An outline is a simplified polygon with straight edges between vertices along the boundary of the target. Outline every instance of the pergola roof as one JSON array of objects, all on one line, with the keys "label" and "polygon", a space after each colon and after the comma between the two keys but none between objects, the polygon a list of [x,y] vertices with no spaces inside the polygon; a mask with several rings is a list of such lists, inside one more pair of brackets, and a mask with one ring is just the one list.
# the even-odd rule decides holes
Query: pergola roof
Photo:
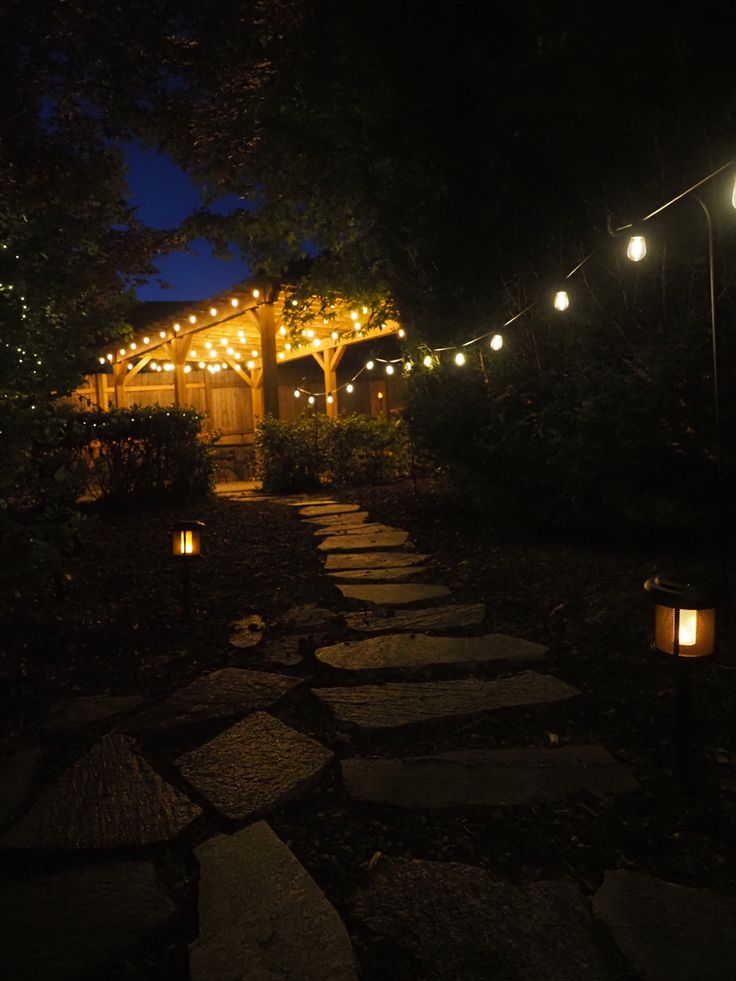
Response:
[{"label": "pergola roof", "polygon": [[[288,300],[293,294],[293,287],[258,281],[251,281],[207,301],[163,301],[140,308],[132,318],[134,336],[122,347],[105,351],[99,358],[100,366],[127,364],[139,369],[160,361],[169,362],[174,360],[172,340],[187,338],[187,343],[177,359],[190,364],[226,363],[233,368],[254,370],[262,365],[260,319],[270,305],[274,319],[277,363],[282,363],[318,353],[327,348],[337,348],[387,334],[403,333],[398,322],[390,320],[369,328],[370,311],[365,307],[351,307],[338,299],[325,310],[318,297],[305,301]],[[286,327],[285,304],[291,302],[299,306],[300,326],[290,332]]]}]

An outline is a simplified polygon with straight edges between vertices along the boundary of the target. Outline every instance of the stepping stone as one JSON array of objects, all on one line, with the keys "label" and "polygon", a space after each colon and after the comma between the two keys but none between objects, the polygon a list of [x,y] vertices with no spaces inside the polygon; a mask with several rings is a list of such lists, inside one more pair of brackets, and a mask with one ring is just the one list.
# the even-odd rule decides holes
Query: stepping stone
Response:
[{"label": "stepping stone", "polygon": [[430,571],[425,567],[419,566],[406,566],[397,568],[373,569],[363,569],[343,570],[327,573],[331,578],[341,581],[360,582],[367,581],[379,582],[398,581]]},{"label": "stepping stone", "polygon": [[339,590],[345,598],[377,605],[396,606],[408,605],[447,597],[451,595],[450,591],[447,587],[439,585],[409,583],[385,584],[348,585],[336,584]]},{"label": "stepping stone", "polygon": [[262,821],[229,836],[219,834],[194,850],[200,869],[198,898],[199,918],[199,939],[190,945],[190,974],[192,981],[269,981],[279,979],[299,981],[356,981],[357,977],[353,952],[347,932],[337,913],[312,878],[266,823]]},{"label": "stepping stone", "polygon": [[237,821],[251,820],[269,811],[315,784],[333,758],[333,754],[318,742],[288,727],[278,720],[264,713],[258,712],[229,729],[210,742],[177,760],[177,767],[188,782],[227,818]]},{"label": "stepping stone", "polygon": [[369,516],[368,511],[357,511],[347,514],[335,514],[312,518],[304,519],[305,523],[320,527],[339,526],[346,524],[358,524],[367,520]]},{"label": "stepping stone", "polygon": [[59,777],[34,804],[22,819],[0,837],[0,846],[8,848],[37,849],[95,849],[145,845],[172,839],[201,814],[201,809],[159,776],[135,749],[135,740],[120,733],[112,733],[107,735]]},{"label": "stepping stone", "polygon": [[41,747],[32,747],[18,752],[0,761],[0,825],[5,825],[19,813],[31,794],[39,764],[43,754]]},{"label": "stepping stone", "polygon": [[400,631],[413,632],[461,629],[483,623],[487,611],[484,604],[449,604],[432,608],[413,610],[367,611],[344,614],[343,619],[348,628],[355,631],[374,633],[390,631]]},{"label": "stepping stone", "polygon": [[314,537],[326,537],[332,535],[344,535],[348,534],[353,535],[357,534],[366,535],[381,535],[386,534],[401,533],[403,529],[399,529],[377,523],[366,524],[360,523],[348,525],[332,526],[325,528],[319,528],[314,531]]},{"label": "stepping stone", "polygon": [[310,498],[306,497],[300,499],[282,500],[283,503],[290,507],[304,508],[306,506],[318,506],[333,505],[341,503],[329,498]]},{"label": "stepping stone", "polygon": [[626,768],[617,763],[602,746],[585,745],[551,749],[523,748],[492,750],[453,751],[433,756],[399,759],[349,759],[342,762],[343,780],[352,799],[409,808],[468,808],[526,804],[563,799],[578,793],[587,793],[599,796],[620,794],[637,789],[638,784]]},{"label": "stepping stone", "polygon": [[336,535],[325,538],[317,547],[322,551],[356,551],[363,550],[370,551],[376,549],[393,549],[402,547],[408,541],[408,532],[401,531],[379,534],[354,534]]},{"label": "stepping stone", "polygon": [[593,911],[606,924],[624,955],[641,978],[647,981],[732,981],[736,976],[736,899],[707,890],[676,885],[638,872],[619,870],[606,873],[603,884],[593,898]]},{"label": "stepping stone", "polygon": [[137,732],[163,732],[210,722],[234,720],[255,711],[272,707],[288,692],[300,684],[302,680],[277,674],[236,668],[224,668],[203,676],[173,694],[162,702],[128,721],[124,731]]},{"label": "stepping stone", "polygon": [[420,634],[388,634],[370,639],[345,642],[317,649],[315,658],[333,668],[356,672],[401,669],[421,669],[449,665],[460,668],[468,668],[475,664],[500,661],[509,663],[535,661],[544,658],[548,649],[541,645],[518,638],[497,634],[474,637],[436,637]]},{"label": "stepping stone", "polygon": [[435,981],[623,981],[628,973],[620,955],[608,938],[601,936],[575,884],[566,881],[538,882],[522,886],[494,880],[481,868],[458,864],[383,858],[378,863],[371,884],[357,895],[352,912],[374,935],[373,944],[383,943],[387,955],[401,953],[412,966],[411,977],[431,978]]},{"label": "stepping stone", "polygon": [[326,631],[340,620],[340,616],[333,611],[319,607],[315,602],[294,607],[289,610],[277,621],[278,625],[297,634],[305,634],[317,631]]},{"label": "stepping stone", "polygon": [[6,877],[0,891],[0,959],[3,975],[9,981],[76,981],[81,978],[107,978],[113,975],[112,968],[152,933],[164,925],[175,912],[175,908],[157,880],[155,867],[149,862],[115,862],[62,870],[56,873],[13,881]]},{"label": "stepping stone", "polygon": [[353,726],[367,732],[381,731],[452,718],[468,718],[499,709],[516,706],[524,706],[554,702],[580,694],[577,689],[553,677],[529,671],[497,682],[472,678],[453,681],[438,681],[423,683],[402,683],[344,688],[314,689],[314,695],[331,710],[338,722],[344,726]]},{"label": "stepping stone", "polygon": [[359,511],[361,507],[357,504],[329,503],[313,504],[306,507],[302,507],[298,513],[302,517],[316,517],[339,514],[346,514]]},{"label": "stepping stone", "polygon": [[98,696],[85,696],[64,700],[52,706],[50,717],[43,726],[48,730],[55,730],[79,728],[139,707],[145,700],[142,696],[136,695],[116,697],[112,696],[96,695]]},{"label": "stepping stone", "polygon": [[370,569],[377,569],[408,566],[419,564],[431,556],[407,552],[387,552],[364,552],[353,554],[331,554],[325,557],[325,570]]}]

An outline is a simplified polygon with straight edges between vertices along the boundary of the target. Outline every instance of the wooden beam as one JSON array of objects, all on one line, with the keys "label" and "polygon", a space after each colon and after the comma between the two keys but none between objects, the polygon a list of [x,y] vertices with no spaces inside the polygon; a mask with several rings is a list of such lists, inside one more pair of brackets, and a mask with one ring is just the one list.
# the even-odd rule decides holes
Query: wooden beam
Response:
[{"label": "wooden beam", "polygon": [[185,366],[188,353],[191,346],[192,338],[191,334],[181,337],[177,337],[170,342],[173,349],[174,361],[174,400],[176,408],[181,408],[187,404],[186,385],[186,377]]},{"label": "wooden beam", "polygon": [[[261,420],[266,414],[278,419],[279,413],[276,341],[274,307],[273,301],[261,305],[255,313],[261,338],[262,388],[262,403],[260,416]],[[254,419],[255,417],[255,403],[254,405]]]},{"label": "wooden beam", "polygon": [[103,373],[99,373],[94,376],[95,388],[95,395],[97,403],[100,409],[107,411],[109,407],[107,384],[107,375]]},{"label": "wooden beam", "polygon": [[113,381],[115,397],[115,407],[119,409],[125,408],[126,403],[125,388],[125,384],[127,373],[127,362],[118,362],[113,365]]}]

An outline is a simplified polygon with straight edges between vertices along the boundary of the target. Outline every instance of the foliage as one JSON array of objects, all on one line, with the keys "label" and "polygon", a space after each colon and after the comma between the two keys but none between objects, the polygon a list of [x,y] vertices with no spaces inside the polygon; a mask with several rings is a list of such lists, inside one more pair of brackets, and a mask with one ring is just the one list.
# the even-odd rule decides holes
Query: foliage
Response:
[{"label": "foliage", "polygon": [[265,490],[278,493],[313,490],[319,487],[322,478],[350,485],[376,484],[407,476],[410,471],[410,454],[406,433],[399,422],[376,419],[358,414],[345,415],[335,419],[314,412],[303,415],[296,423],[268,418],[260,425],[257,435],[261,479]]},{"label": "foliage", "polygon": [[85,455],[90,471],[90,486],[105,500],[116,503],[134,502],[147,504],[169,500],[177,500],[199,496],[212,488],[212,462],[207,445],[199,436],[202,416],[191,410],[150,406],[83,413],[79,419],[85,434]]}]

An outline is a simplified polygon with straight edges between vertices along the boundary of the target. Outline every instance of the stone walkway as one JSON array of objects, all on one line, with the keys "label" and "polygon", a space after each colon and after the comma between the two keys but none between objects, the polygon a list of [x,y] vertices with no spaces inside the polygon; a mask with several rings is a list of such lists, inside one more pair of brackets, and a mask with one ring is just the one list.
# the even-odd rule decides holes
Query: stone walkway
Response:
[{"label": "stone walkway", "polygon": [[[637,781],[602,745],[522,746],[500,749],[441,747],[432,755],[386,755],[386,735],[406,741],[431,730],[441,744],[456,723],[511,712],[562,712],[582,696],[578,690],[545,670],[546,648],[532,641],[485,631],[486,606],[455,602],[448,588],[432,581],[432,556],[416,554],[405,531],[376,523],[358,505],[322,498],[283,500],[309,528],[335,588],[337,610],[296,606],[270,627],[251,616],[235,623],[231,644],[267,671],[233,667],[210,672],[153,705],[136,698],[73,698],[57,705],[46,728],[47,742],[0,762],[0,846],[12,859],[13,872],[0,887],[0,966],[8,980],[117,978],[116,968],[163,936],[177,952],[176,967],[155,976],[201,980],[355,981],[360,971],[342,917],[268,822],[285,802],[302,796],[337,772],[345,821],[355,807],[469,814],[583,797],[636,793]],[[378,854],[345,903],[352,929],[364,930],[389,964],[408,965],[405,977],[466,981],[613,981],[637,976],[649,981],[732,981],[736,974],[736,900],[612,868],[591,900],[574,880],[513,883],[495,878],[479,866],[410,860]],[[50,779],[45,763],[52,740],[69,733],[85,748],[69,768]],[[342,757],[284,720],[311,718],[316,711]],[[254,506],[264,498],[247,485],[219,489],[234,505]],[[196,892],[177,879],[187,862],[199,872]],[[360,746],[382,746],[381,756],[353,752],[352,733]],[[184,857],[175,874],[167,860],[173,850]],[[283,666],[301,665],[303,677],[283,673]],[[313,638],[329,634],[340,641],[320,646]]]}]

